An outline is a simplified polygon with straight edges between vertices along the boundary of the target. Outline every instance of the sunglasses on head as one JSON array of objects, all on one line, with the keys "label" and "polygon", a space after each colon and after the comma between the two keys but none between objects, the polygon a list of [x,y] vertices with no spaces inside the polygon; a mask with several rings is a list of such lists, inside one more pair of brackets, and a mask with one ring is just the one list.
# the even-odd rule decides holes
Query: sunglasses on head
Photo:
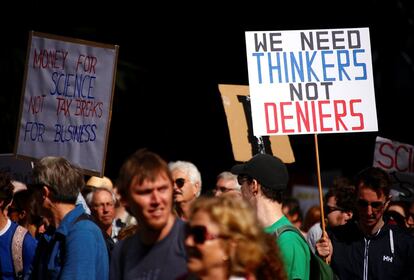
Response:
[{"label": "sunglasses on head", "polygon": [[335,211],[340,211],[342,212],[346,210],[340,207],[335,206],[331,206],[325,205],[324,208],[324,214],[327,215]]},{"label": "sunglasses on head", "polygon": [[377,201],[371,202],[361,199],[360,198],[357,202],[357,204],[359,207],[368,208],[366,207],[370,206],[374,209],[378,209],[384,206],[384,202],[380,201]]},{"label": "sunglasses on head", "polygon": [[196,244],[204,244],[204,242],[208,240],[213,240],[221,237],[218,235],[212,234],[208,232],[206,227],[202,225],[193,226],[187,225],[186,228],[186,237],[192,236],[193,239]]},{"label": "sunglasses on head", "polygon": [[174,182],[177,186],[178,188],[182,188],[184,185],[186,180],[183,178],[178,178],[174,180]]}]

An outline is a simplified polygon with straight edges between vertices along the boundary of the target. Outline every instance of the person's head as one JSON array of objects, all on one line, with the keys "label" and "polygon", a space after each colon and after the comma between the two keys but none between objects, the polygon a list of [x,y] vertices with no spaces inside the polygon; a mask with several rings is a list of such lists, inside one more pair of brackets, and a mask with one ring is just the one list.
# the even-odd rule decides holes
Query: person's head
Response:
[{"label": "person's head", "polygon": [[307,211],[304,218],[302,226],[302,231],[306,232],[315,224],[319,222],[320,222],[321,217],[321,213],[320,206],[318,205],[313,205],[315,206],[311,206]]},{"label": "person's head", "polygon": [[109,178],[105,176],[103,177],[91,176],[86,182],[85,186],[81,191],[82,195],[85,197],[96,188],[105,188],[111,191],[114,191],[114,187],[112,182]]},{"label": "person's head", "polygon": [[237,175],[227,171],[224,171],[219,174],[216,179],[216,185],[213,190],[213,192],[215,196],[219,196],[225,194],[239,194],[240,192],[240,186],[238,183],[237,179]]},{"label": "person's head", "polygon": [[113,221],[115,217],[115,207],[117,200],[115,194],[110,190],[102,187],[100,188],[95,188],[87,195],[86,199],[87,203],[91,210],[91,213],[96,219],[101,228],[105,230],[111,227]]},{"label": "person's head", "polygon": [[289,178],[287,169],[284,163],[277,157],[266,154],[257,154],[244,164],[238,164],[232,167],[231,172],[234,174],[238,175],[238,181],[241,187],[242,196],[253,204],[255,204],[254,195],[259,194],[267,199],[282,204],[283,193],[287,188],[288,180]]},{"label": "person's head", "polygon": [[190,202],[192,201],[201,194],[201,187],[202,183],[201,179],[201,175],[198,169],[193,163],[185,161],[175,161],[168,164],[170,171],[171,171],[174,183],[174,201],[177,203],[186,202]]},{"label": "person's head", "polygon": [[14,194],[12,202],[8,209],[8,215],[11,220],[21,225],[26,227],[31,220],[32,216],[32,205],[33,195],[31,190],[26,189],[17,192]]},{"label": "person's head", "polygon": [[10,176],[7,172],[1,171],[0,172],[0,208],[1,212],[0,215],[5,215],[4,212],[8,206],[9,206],[12,201],[13,197],[13,193],[14,187],[11,181],[11,177]]},{"label": "person's head", "polygon": [[406,225],[410,230],[414,230],[414,201],[411,201],[407,210]]},{"label": "person's head", "polygon": [[297,198],[288,196],[290,197],[284,197],[282,201],[282,211],[283,213],[288,219],[292,224],[298,228],[302,227],[303,220],[302,211],[300,207],[299,201]]},{"label": "person's head", "polygon": [[384,214],[384,220],[386,220],[388,224],[391,224],[398,225],[403,228],[406,228],[406,220],[407,216],[408,208],[407,202],[403,201],[393,201],[391,200]]},{"label": "person's head", "polygon": [[84,184],[84,179],[79,169],[70,163],[69,161],[62,157],[46,156],[36,162],[33,171],[33,186],[52,202],[57,203],[63,203],[75,205],[77,197]]},{"label": "person's head", "polygon": [[247,203],[241,199],[227,196],[222,196],[218,197],[203,197],[198,199],[192,204],[185,242],[188,254],[188,270],[200,277],[211,274],[214,271],[223,273],[227,280],[230,275],[237,276],[244,276],[249,272],[254,271],[260,264],[266,254],[263,235],[265,235],[256,217],[255,213]]},{"label": "person's head", "polygon": [[357,207],[359,215],[359,223],[366,231],[378,230],[383,222],[383,214],[390,200],[390,191],[391,181],[387,173],[382,169],[374,167],[370,167],[365,169],[358,174],[356,178],[357,198]]},{"label": "person's head", "polygon": [[327,223],[331,228],[336,226],[343,225],[354,217],[355,209],[355,201],[356,197],[355,192],[355,188],[350,185],[336,185],[331,187],[325,195],[324,202],[324,212]]},{"label": "person's head", "polygon": [[120,170],[117,185],[121,200],[125,202],[128,209],[137,220],[140,227],[149,230],[159,232],[165,228],[172,214],[173,180],[167,164],[159,155],[146,149],[140,149],[130,156],[123,164]]}]

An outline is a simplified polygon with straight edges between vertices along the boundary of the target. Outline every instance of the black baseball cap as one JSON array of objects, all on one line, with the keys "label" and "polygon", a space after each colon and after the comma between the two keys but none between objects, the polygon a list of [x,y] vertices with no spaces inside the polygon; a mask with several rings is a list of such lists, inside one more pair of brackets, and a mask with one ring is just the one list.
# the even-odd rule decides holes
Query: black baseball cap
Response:
[{"label": "black baseball cap", "polygon": [[257,180],[258,182],[266,187],[271,188],[277,190],[285,190],[289,179],[288,172],[285,164],[278,158],[274,156],[266,154],[257,154],[244,164],[237,164],[231,168],[231,172],[236,175],[245,174]]}]

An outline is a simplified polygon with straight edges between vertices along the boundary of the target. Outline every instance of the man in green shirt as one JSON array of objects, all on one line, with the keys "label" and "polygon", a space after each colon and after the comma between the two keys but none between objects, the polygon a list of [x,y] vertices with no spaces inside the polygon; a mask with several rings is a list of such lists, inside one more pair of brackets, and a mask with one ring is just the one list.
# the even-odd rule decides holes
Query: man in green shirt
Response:
[{"label": "man in green shirt", "polygon": [[[263,229],[268,233],[273,233],[282,226],[287,224],[291,224],[282,211],[282,193],[286,190],[288,181],[288,174],[286,166],[279,158],[265,154],[257,154],[246,163],[233,166],[231,172],[238,175],[238,181],[241,186],[242,195],[256,210],[259,219],[265,228]],[[289,279],[309,279],[310,273],[310,251],[307,244],[298,233],[291,231],[287,231],[281,235],[277,240],[285,265],[285,269]]]}]

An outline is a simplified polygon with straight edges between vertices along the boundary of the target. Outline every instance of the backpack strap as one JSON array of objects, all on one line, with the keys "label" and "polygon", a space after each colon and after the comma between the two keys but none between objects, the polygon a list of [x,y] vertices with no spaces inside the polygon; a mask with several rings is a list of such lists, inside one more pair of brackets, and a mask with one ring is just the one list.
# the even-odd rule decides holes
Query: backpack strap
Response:
[{"label": "backpack strap", "polygon": [[21,279],[21,278],[23,274],[23,244],[24,238],[27,232],[28,232],[27,229],[19,225],[18,225],[14,233],[12,240],[12,253],[13,263],[15,274],[17,279]]},{"label": "backpack strap", "polygon": [[292,225],[286,224],[288,225],[284,225],[277,229],[276,230],[273,234],[277,237],[275,238],[279,238],[279,236],[283,233],[287,231],[293,231],[297,233],[305,242],[307,245],[307,242],[305,238],[301,232],[300,233],[299,229]]}]

